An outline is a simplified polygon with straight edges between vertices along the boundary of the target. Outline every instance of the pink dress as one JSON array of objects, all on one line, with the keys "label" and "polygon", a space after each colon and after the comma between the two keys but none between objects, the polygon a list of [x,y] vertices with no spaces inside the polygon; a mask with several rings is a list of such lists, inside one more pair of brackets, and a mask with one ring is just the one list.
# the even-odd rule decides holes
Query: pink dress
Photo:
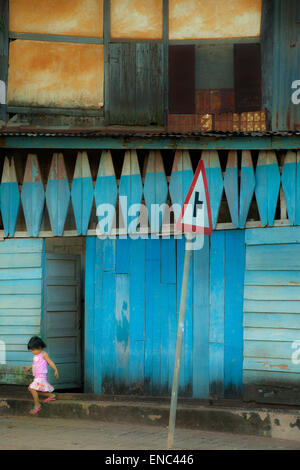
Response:
[{"label": "pink dress", "polygon": [[53,392],[54,388],[47,380],[48,364],[46,360],[45,360],[43,356],[46,353],[42,352],[39,354],[34,356],[33,361],[33,371],[34,381],[30,384],[28,388],[31,389],[43,392]]}]

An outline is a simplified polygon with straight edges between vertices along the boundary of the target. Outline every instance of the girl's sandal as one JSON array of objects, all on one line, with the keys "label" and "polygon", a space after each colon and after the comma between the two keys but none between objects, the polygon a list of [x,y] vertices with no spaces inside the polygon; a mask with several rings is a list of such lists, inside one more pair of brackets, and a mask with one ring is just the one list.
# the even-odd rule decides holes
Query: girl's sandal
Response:
[{"label": "girl's sandal", "polygon": [[31,412],[28,412],[32,415],[35,415],[39,413],[41,410],[41,408],[35,408],[29,411]]},{"label": "girl's sandal", "polygon": [[52,401],[56,401],[56,397],[51,397],[53,398],[50,397],[46,398],[44,401],[43,399],[43,403],[47,403]]}]

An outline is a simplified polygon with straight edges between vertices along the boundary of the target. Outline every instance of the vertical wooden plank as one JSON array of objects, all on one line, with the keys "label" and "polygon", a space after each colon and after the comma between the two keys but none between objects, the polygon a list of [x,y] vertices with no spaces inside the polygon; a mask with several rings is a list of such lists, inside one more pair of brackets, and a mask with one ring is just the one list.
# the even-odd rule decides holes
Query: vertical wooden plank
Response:
[{"label": "vertical wooden plank", "polygon": [[232,222],[235,228],[239,228],[238,203],[238,168],[237,151],[229,151],[228,158],[226,170],[224,178],[224,187],[231,216]]},{"label": "vertical wooden plank", "polygon": [[[117,197],[117,185],[114,167],[110,150],[104,150],[101,155],[98,173],[96,182],[95,187],[95,200],[97,213],[99,222],[104,215],[107,220],[107,225],[104,227],[105,233],[110,233],[113,224],[115,212],[114,210],[115,208]],[[104,205],[110,204],[112,210],[103,214],[104,210]],[[103,209],[99,208],[100,205],[103,205]]]},{"label": "vertical wooden plank", "polygon": [[190,156],[188,151],[181,151],[177,150],[175,154],[169,186],[169,190],[172,203],[174,207],[174,212],[175,220],[177,221],[186,197],[193,179],[193,171]]},{"label": "vertical wooden plank", "polygon": [[129,365],[130,390],[135,393],[144,394],[144,377],[145,355],[145,282],[146,246],[147,240],[138,239],[129,241],[130,247],[128,251],[130,251],[130,322],[129,326],[130,336]]},{"label": "vertical wooden plank", "polygon": [[145,202],[148,210],[151,232],[152,233],[159,233],[161,229],[164,210],[160,210],[160,206],[166,204],[168,193],[168,187],[161,152],[158,150],[150,152],[147,158],[146,170],[144,186],[144,192]]},{"label": "vertical wooden plank", "polygon": [[168,371],[169,373],[168,384],[168,388],[169,394],[171,391],[174,371],[175,357],[176,348],[177,326],[178,322],[177,317],[177,311],[179,307],[177,307],[176,284],[168,284],[168,324],[167,322],[168,330],[168,349],[169,367]]},{"label": "vertical wooden plank", "polygon": [[280,174],[276,154],[272,151],[261,151],[259,154],[256,170],[256,180],[255,193],[262,225],[267,225],[272,226],[274,221],[280,186]]},{"label": "vertical wooden plank", "polygon": [[[124,43],[120,44],[121,51],[120,58],[120,74],[118,78],[120,85],[120,114],[117,118],[117,123],[125,125],[137,124],[136,117],[136,44],[134,43]],[[114,92],[112,87],[112,93]]]},{"label": "vertical wooden plank", "polygon": [[288,215],[289,220],[292,225],[299,225],[300,221],[300,152],[287,151],[285,158],[282,173],[282,183]]},{"label": "vertical wooden plank", "polygon": [[[86,393],[96,393],[94,387],[94,358],[95,336],[94,322],[95,318],[95,263],[97,263],[97,259],[95,258],[96,244],[96,237],[88,237],[86,243],[86,257],[85,280],[85,325],[84,329],[85,335],[84,349],[85,353],[85,380],[84,384]],[[101,391],[101,384],[100,389]]]},{"label": "vertical wooden plank", "polygon": [[173,114],[195,114],[195,45],[173,45],[169,47],[169,112]]},{"label": "vertical wooden plank", "polygon": [[116,354],[114,342],[116,322],[115,317],[116,287],[116,277],[114,272],[103,272],[103,299],[104,299],[101,310],[102,310],[102,330],[101,334],[102,344],[102,355],[101,359],[102,379],[102,393],[114,393],[115,385],[116,358]]},{"label": "vertical wooden plank", "polygon": [[153,317],[153,323],[152,362],[152,376],[153,380],[152,385],[152,391],[156,396],[161,394],[161,320],[161,313],[162,309],[161,302],[160,275],[160,239],[155,240],[151,240],[152,244],[152,270],[153,276],[152,285],[153,309],[151,313]]},{"label": "vertical wooden plank", "polygon": [[151,92],[150,98],[149,111],[149,119],[147,123],[153,125],[164,125],[164,86],[163,57],[163,45],[155,42],[150,42],[150,75],[149,88]]},{"label": "vertical wooden plank", "polygon": [[[193,261],[191,260],[189,279],[187,302],[185,317],[182,351],[182,356],[179,381],[179,394],[184,395],[190,395],[192,392],[192,385],[193,377],[192,379],[193,341],[193,285],[192,281],[193,267]],[[185,249],[185,238],[177,239],[177,319],[179,316],[182,281]]]},{"label": "vertical wooden plank", "polygon": [[146,43],[137,43],[136,46],[136,114],[136,118],[139,123],[145,125],[150,123],[151,90],[150,79],[150,42]]},{"label": "vertical wooden plank", "polygon": [[240,397],[242,392],[243,349],[243,305],[244,283],[245,259],[245,235],[244,231],[227,231],[225,235],[225,319],[224,340],[225,344],[224,353],[224,381],[225,397],[231,398],[236,397]]},{"label": "vertical wooden plank", "polygon": [[54,153],[53,156],[49,173],[46,191],[46,200],[50,221],[52,231],[55,236],[61,236],[63,233],[69,205],[70,195],[69,184],[65,166],[63,154]]},{"label": "vertical wooden plank", "polygon": [[39,233],[42,216],[45,200],[45,196],[41,174],[38,162],[37,156],[32,154],[28,154],[26,164],[22,189],[21,193],[21,197],[27,230],[29,235],[33,237],[37,237]]},{"label": "vertical wooden plank", "polygon": [[87,152],[78,152],[74,173],[71,191],[71,195],[77,231],[78,235],[86,235],[88,228],[94,196],[94,190]]},{"label": "vertical wooden plank", "polygon": [[128,233],[136,233],[138,218],[142,196],[143,188],[139,165],[136,150],[132,150],[130,151],[126,151],[122,171],[119,188],[120,206],[125,221],[125,225],[128,229]]},{"label": "vertical wooden plank", "polygon": [[206,173],[211,205],[212,220],[213,228],[216,226],[223,193],[223,181],[222,172],[220,164],[218,152],[216,151],[204,151],[201,159],[204,164]]},{"label": "vertical wooden plank", "polygon": [[105,301],[105,297],[106,293],[103,289],[103,241],[95,237],[95,249],[93,254],[94,272],[94,345],[94,349],[93,353],[94,363],[93,365],[94,369],[93,375],[94,379],[94,393],[98,394],[102,394],[102,382],[103,378],[102,369],[103,326],[104,321],[103,308],[102,308]]},{"label": "vertical wooden plank", "polygon": [[209,369],[210,391],[210,396],[220,398],[224,396],[224,332],[225,292],[225,231],[214,231],[211,236],[210,265],[210,292],[209,337]]},{"label": "vertical wooden plank", "polygon": [[6,100],[8,77],[8,65],[9,43],[9,0],[2,0],[0,7],[0,17],[1,21],[0,28],[0,93],[1,97],[0,104],[0,120],[7,122],[8,116],[6,110]]},{"label": "vertical wooden plank", "polygon": [[176,284],[176,245],[174,237],[170,237],[170,239],[161,239],[161,282],[164,284]]},{"label": "vertical wooden plank", "polygon": [[119,236],[116,240],[116,273],[119,274],[124,274],[129,273],[130,265],[130,240],[129,238],[123,239]]},{"label": "vertical wooden plank", "polygon": [[209,268],[209,237],[205,236],[204,246],[201,250],[193,251],[193,341],[193,398],[209,398]]},{"label": "vertical wooden plank", "polygon": [[110,81],[109,88],[109,120],[110,124],[115,124],[120,123],[121,113],[121,79],[122,81],[121,72],[122,44],[114,43],[110,43],[108,47],[109,47],[109,56],[110,54],[109,63],[109,78],[110,76],[109,83]]},{"label": "vertical wooden plank", "polygon": [[252,160],[251,152],[247,150],[242,152],[241,176],[240,181],[240,196],[239,219],[239,228],[244,228],[246,223],[247,218],[253,195],[255,187],[255,178]]},{"label": "vertical wooden plank", "polygon": [[130,282],[129,275],[125,274],[116,274],[116,295],[115,318],[115,330],[114,339],[110,341],[115,345],[115,357],[116,365],[114,373],[115,374],[114,378],[116,389],[118,393],[126,392],[129,384],[129,345],[132,339],[130,335],[129,324],[131,318],[129,293],[130,291]]},{"label": "vertical wooden plank", "polygon": [[1,185],[0,192],[1,210],[4,229],[6,236],[14,236],[15,229],[19,208],[20,198],[17,179],[14,161],[13,156],[10,161],[9,158],[5,156],[4,162]]},{"label": "vertical wooden plank", "polygon": [[105,238],[102,242],[103,246],[103,271],[108,272],[115,272],[116,260],[116,239]]},{"label": "vertical wooden plank", "polygon": [[[160,355],[159,351],[160,345],[160,325],[157,321],[157,307],[159,300],[159,292],[157,288],[157,280],[159,280],[159,267],[160,240],[148,238],[146,242],[146,283],[145,306],[145,388],[146,394],[153,395],[159,389],[160,383]],[[159,330],[154,329],[159,327]]]}]

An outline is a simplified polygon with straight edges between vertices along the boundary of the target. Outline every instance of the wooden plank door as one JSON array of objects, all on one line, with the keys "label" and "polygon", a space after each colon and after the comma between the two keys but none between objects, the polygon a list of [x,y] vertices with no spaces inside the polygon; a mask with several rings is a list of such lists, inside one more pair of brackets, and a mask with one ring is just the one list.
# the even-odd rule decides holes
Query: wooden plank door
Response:
[{"label": "wooden plank door", "polygon": [[56,364],[60,375],[59,380],[55,379],[53,371],[49,367],[49,381],[57,388],[76,388],[81,387],[81,323],[80,300],[80,257],[76,255],[45,254],[44,296],[43,329],[43,336],[47,345],[47,350],[51,358]]}]

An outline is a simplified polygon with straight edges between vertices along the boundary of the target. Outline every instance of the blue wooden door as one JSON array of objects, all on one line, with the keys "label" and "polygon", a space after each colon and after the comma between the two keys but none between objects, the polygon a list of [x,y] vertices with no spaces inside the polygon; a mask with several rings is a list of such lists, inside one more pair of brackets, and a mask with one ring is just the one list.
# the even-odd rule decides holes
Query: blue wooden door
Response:
[{"label": "blue wooden door", "polygon": [[81,339],[80,294],[80,257],[76,255],[45,254],[44,296],[43,329],[43,336],[47,345],[47,350],[52,360],[56,363],[60,376],[58,380],[55,379],[52,369],[49,367],[49,381],[57,388],[77,388],[81,386]]},{"label": "blue wooden door", "polygon": [[[95,237],[88,237],[86,246],[85,345],[85,391],[100,394],[170,395],[171,391],[175,354],[177,325],[180,302],[181,284],[184,260],[184,239],[126,239],[122,238],[101,240]],[[244,262],[245,251],[244,232],[239,230],[215,231],[210,241],[206,235],[203,250],[193,251],[190,272],[179,385],[180,396],[191,396],[195,398],[240,397],[242,392]]]}]

